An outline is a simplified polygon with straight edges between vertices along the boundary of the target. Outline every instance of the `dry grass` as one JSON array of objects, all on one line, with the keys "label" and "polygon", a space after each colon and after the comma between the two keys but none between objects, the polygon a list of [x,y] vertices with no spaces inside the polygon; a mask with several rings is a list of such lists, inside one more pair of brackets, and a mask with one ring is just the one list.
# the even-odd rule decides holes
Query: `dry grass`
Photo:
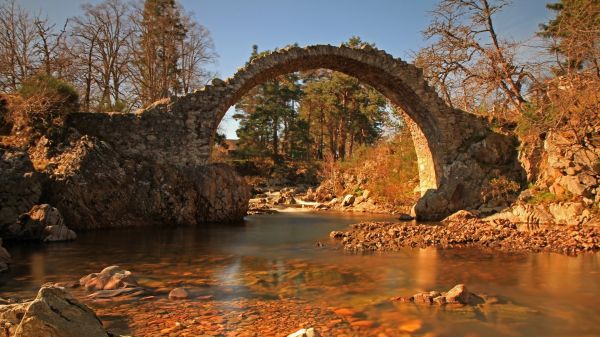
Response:
[{"label": "dry grass", "polygon": [[394,206],[401,206],[412,205],[418,197],[414,190],[419,185],[417,161],[415,150],[410,134],[407,130],[387,139],[382,140],[374,146],[362,147],[355,151],[350,159],[343,162],[334,162],[330,160],[325,160],[319,173],[324,180],[329,180],[336,195],[349,194],[362,195],[364,190],[369,190],[371,194],[377,201]]}]

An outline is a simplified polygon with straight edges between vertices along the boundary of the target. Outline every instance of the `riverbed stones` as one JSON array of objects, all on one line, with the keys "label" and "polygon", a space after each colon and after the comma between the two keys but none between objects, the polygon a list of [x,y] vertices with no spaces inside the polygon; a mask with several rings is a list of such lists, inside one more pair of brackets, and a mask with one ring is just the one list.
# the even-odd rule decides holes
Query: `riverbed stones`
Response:
[{"label": "riverbed stones", "polygon": [[37,297],[31,302],[0,306],[0,322],[11,337],[79,337],[83,336],[90,337],[109,337],[108,333],[104,329],[101,322],[92,310],[74,298],[63,288],[52,286],[43,286],[39,291]]},{"label": "riverbed stones", "polygon": [[458,284],[446,292],[433,291],[417,293],[409,297],[401,297],[393,298],[392,301],[406,302],[410,302],[418,304],[425,304],[430,305],[434,304],[438,305],[455,304],[476,306],[485,302],[483,298],[476,294],[469,292],[464,284]]},{"label": "riverbed stones", "polygon": [[346,250],[357,253],[373,251],[397,251],[405,247],[423,248],[430,247],[446,248],[475,247],[482,249],[515,252],[531,251],[536,252],[554,252],[573,255],[583,252],[600,250],[600,229],[596,226],[521,226],[504,219],[496,219],[492,221],[485,221],[478,219],[473,219],[462,222],[450,222],[439,225],[408,223],[367,222],[351,225],[350,229],[344,232],[331,232],[330,237],[339,241],[342,247]]},{"label": "riverbed stones", "polygon": [[125,270],[118,266],[110,266],[105,268],[99,273],[93,273],[83,277],[80,280],[80,285],[89,291],[106,290],[113,290],[125,288],[136,288],[139,286],[136,280],[130,271]]}]

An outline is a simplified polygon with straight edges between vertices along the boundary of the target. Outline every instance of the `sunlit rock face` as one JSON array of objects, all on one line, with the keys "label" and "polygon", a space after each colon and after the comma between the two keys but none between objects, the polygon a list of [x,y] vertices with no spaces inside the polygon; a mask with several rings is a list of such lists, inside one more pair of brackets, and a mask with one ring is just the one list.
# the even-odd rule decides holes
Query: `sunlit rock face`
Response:
[{"label": "sunlit rock face", "polygon": [[246,213],[250,192],[249,188],[242,178],[230,167],[218,164],[179,166],[145,157],[132,157],[116,152],[110,144],[93,137],[83,136],[72,143],[68,151],[63,152],[58,163],[47,170],[48,180],[45,193],[48,202],[61,210],[66,223],[75,230],[80,229],[148,225],[194,225],[210,222],[229,222],[241,220]]},{"label": "sunlit rock face", "polygon": [[[46,143],[36,146],[35,151],[0,150],[0,237],[9,240],[25,240],[58,241],[75,239],[76,235],[72,230],[147,225],[194,225],[211,222],[232,222],[242,220],[247,211],[250,189],[242,178],[230,167],[219,164],[198,164],[180,165],[158,157],[147,156],[149,152],[141,151],[137,153],[116,151],[113,143],[88,135],[83,135],[71,127],[68,137],[58,146],[51,146]],[[131,134],[123,134],[121,138],[126,138]]]},{"label": "sunlit rock face", "polygon": [[[216,130],[226,111],[254,86],[280,75],[296,71],[320,68],[326,68],[353,76],[377,89],[404,113],[413,138],[417,154],[422,198],[413,208],[419,219],[440,219],[460,209],[477,207],[482,204],[481,191],[491,179],[503,175],[513,180],[521,179],[522,171],[516,158],[516,141],[511,137],[492,131],[485,120],[448,106],[425,81],[421,70],[380,50],[366,47],[360,49],[341,46],[318,45],[303,48],[293,47],[274,51],[249,62],[232,77],[224,81],[218,80],[189,95],[162,100],[134,114],[104,113],[88,113],[72,114],[66,123],[82,133],[95,137],[122,158],[117,164],[128,172],[125,176],[110,172],[117,181],[131,179],[132,174],[146,176],[148,171],[163,172],[159,167],[167,165],[177,172],[190,172],[190,168],[199,167],[208,164]],[[207,220],[236,217],[218,210],[204,211],[212,214]],[[183,208],[171,215],[187,220],[191,215]],[[235,193],[225,198],[235,203]],[[147,169],[139,169],[144,162],[149,164]],[[220,201],[210,207],[223,207]],[[229,179],[233,179],[233,174],[225,174]],[[241,209],[231,211],[237,215]],[[121,193],[113,190],[112,195]]]},{"label": "sunlit rock face", "polygon": [[78,336],[101,337],[108,337],[109,335],[104,329],[101,322],[92,310],[74,298],[63,288],[48,285],[43,285],[34,301],[16,304],[0,306],[0,320],[7,336],[24,337],[44,336],[49,337],[74,337]]}]

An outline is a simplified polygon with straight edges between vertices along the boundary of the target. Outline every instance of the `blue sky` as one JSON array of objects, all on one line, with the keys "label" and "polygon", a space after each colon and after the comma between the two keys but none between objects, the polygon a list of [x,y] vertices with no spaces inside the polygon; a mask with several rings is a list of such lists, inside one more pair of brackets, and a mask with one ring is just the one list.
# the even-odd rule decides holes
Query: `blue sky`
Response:
[{"label": "blue sky", "polygon": [[[358,35],[364,40],[375,44],[395,56],[410,60],[412,52],[426,45],[420,33],[429,23],[428,12],[435,7],[437,0],[250,0],[179,0],[185,10],[194,14],[198,21],[210,30],[219,56],[218,63],[211,67],[222,78],[229,77],[248,60],[252,44],[257,44],[260,50],[272,49],[294,43],[301,45],[320,44],[338,45],[354,35]],[[531,38],[537,30],[539,24],[548,20],[552,15],[544,6],[551,0],[516,0],[496,20],[497,29],[501,36],[524,40]],[[63,23],[66,18],[78,15],[82,4],[100,2],[97,0],[16,0],[24,7],[33,11],[46,13],[50,20]],[[229,138],[235,137],[236,123],[227,116],[223,126]]]}]

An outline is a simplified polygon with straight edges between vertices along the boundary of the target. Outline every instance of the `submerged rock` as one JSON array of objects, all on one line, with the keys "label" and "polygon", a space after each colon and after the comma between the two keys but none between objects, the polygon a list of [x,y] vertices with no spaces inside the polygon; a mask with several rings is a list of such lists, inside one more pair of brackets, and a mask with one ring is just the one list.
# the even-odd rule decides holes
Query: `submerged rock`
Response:
[{"label": "submerged rock", "polygon": [[442,222],[459,222],[467,220],[474,219],[478,218],[477,214],[471,211],[465,210],[460,210],[443,219]]},{"label": "submerged rock", "polygon": [[190,295],[188,291],[184,288],[174,288],[174,289],[170,291],[168,297],[172,300],[177,300],[186,299],[190,297]]},{"label": "submerged rock", "polygon": [[101,322],[92,310],[72,297],[64,288],[49,286],[43,286],[39,291],[37,297],[31,302],[7,305],[0,305],[0,325],[5,327],[5,331],[12,337],[35,337],[39,336],[50,337],[108,337],[109,335],[104,329]]},{"label": "submerged rock", "polygon": [[469,292],[464,284],[458,284],[445,293],[436,291],[425,292],[415,294],[409,297],[401,297],[393,298],[394,301],[407,302],[411,302],[421,304],[438,304],[436,305],[455,304],[469,305],[473,306],[485,303],[485,300],[479,295]]},{"label": "submerged rock", "polygon": [[89,291],[108,290],[113,290],[127,288],[135,288],[140,287],[130,271],[125,270],[117,266],[110,266],[105,268],[99,273],[92,273],[80,279],[80,285]]},{"label": "submerged rock", "polygon": [[458,284],[451,289],[446,293],[444,295],[447,303],[455,303],[469,305],[475,305],[484,303],[483,298],[473,293],[469,292],[464,284]]}]

